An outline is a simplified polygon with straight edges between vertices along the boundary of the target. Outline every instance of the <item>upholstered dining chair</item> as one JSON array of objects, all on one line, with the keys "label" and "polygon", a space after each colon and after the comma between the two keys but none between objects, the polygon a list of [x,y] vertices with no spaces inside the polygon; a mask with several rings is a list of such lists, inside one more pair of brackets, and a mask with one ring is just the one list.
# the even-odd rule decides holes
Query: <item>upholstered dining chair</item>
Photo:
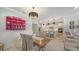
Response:
[{"label": "upholstered dining chair", "polygon": [[38,51],[40,49],[36,46],[33,46],[33,42],[32,35],[24,34],[20,34],[22,38],[22,50],[25,51]]},{"label": "upholstered dining chair", "polygon": [[22,50],[24,51],[28,51],[32,50],[33,44],[32,39],[32,35],[24,34],[20,34],[22,38]]},{"label": "upholstered dining chair", "polygon": [[66,34],[65,47],[65,51],[78,51],[79,49],[77,49],[77,46],[76,48],[78,41],[74,35],[73,34],[75,33],[65,32]]}]

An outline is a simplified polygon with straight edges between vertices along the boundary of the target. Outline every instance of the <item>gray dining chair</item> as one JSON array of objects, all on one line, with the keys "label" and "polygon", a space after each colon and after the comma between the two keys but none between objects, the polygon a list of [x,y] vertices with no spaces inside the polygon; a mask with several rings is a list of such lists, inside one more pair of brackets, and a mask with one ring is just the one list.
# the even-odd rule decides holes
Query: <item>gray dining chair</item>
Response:
[{"label": "gray dining chair", "polygon": [[32,35],[24,34],[20,34],[22,38],[22,50],[25,51],[31,51],[33,47],[33,41],[32,43],[33,39],[32,41]]},{"label": "gray dining chair", "polygon": [[40,49],[36,46],[33,46],[33,42],[32,35],[24,34],[20,34],[22,38],[22,50],[25,51],[38,51]]}]

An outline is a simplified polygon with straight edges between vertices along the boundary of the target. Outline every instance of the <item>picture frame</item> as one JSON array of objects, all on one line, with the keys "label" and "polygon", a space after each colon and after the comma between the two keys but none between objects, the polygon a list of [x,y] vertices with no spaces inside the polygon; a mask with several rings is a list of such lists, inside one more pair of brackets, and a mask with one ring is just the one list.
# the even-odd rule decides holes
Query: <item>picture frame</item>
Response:
[{"label": "picture frame", "polygon": [[71,28],[69,29],[75,29],[75,26],[73,25],[68,26]]},{"label": "picture frame", "polygon": [[24,19],[14,16],[6,16],[6,30],[25,30],[26,25],[26,21]]},{"label": "picture frame", "polygon": [[70,21],[70,25],[72,25],[76,23],[74,21]]}]

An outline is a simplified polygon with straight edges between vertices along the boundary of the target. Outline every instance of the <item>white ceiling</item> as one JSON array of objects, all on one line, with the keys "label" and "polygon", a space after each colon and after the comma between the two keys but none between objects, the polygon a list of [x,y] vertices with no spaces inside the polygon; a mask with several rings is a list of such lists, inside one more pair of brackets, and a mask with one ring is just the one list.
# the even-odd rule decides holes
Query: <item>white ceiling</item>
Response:
[{"label": "white ceiling", "polygon": [[[41,20],[48,19],[52,17],[63,17],[70,16],[78,14],[79,16],[79,8],[69,7],[37,7],[36,6],[35,11],[38,12],[40,21]],[[32,11],[31,7],[12,7],[12,9],[14,9],[23,13],[27,15],[28,15],[28,12]]]}]

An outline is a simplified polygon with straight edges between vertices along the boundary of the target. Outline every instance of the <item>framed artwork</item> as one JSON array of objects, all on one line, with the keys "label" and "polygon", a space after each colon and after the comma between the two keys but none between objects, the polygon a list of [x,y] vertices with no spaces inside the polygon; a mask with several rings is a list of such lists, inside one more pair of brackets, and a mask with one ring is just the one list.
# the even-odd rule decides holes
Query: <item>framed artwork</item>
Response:
[{"label": "framed artwork", "polygon": [[26,23],[25,20],[24,20],[21,18],[20,18],[13,16],[6,16],[6,30],[25,30]]},{"label": "framed artwork", "polygon": [[75,22],[74,21],[70,21],[70,25],[69,28],[71,29],[75,29],[75,24],[74,26]]},{"label": "framed artwork", "polygon": [[74,25],[70,25],[70,29],[74,29],[76,27]]},{"label": "framed artwork", "polygon": [[74,21],[70,21],[70,25],[73,25],[74,23]]}]

